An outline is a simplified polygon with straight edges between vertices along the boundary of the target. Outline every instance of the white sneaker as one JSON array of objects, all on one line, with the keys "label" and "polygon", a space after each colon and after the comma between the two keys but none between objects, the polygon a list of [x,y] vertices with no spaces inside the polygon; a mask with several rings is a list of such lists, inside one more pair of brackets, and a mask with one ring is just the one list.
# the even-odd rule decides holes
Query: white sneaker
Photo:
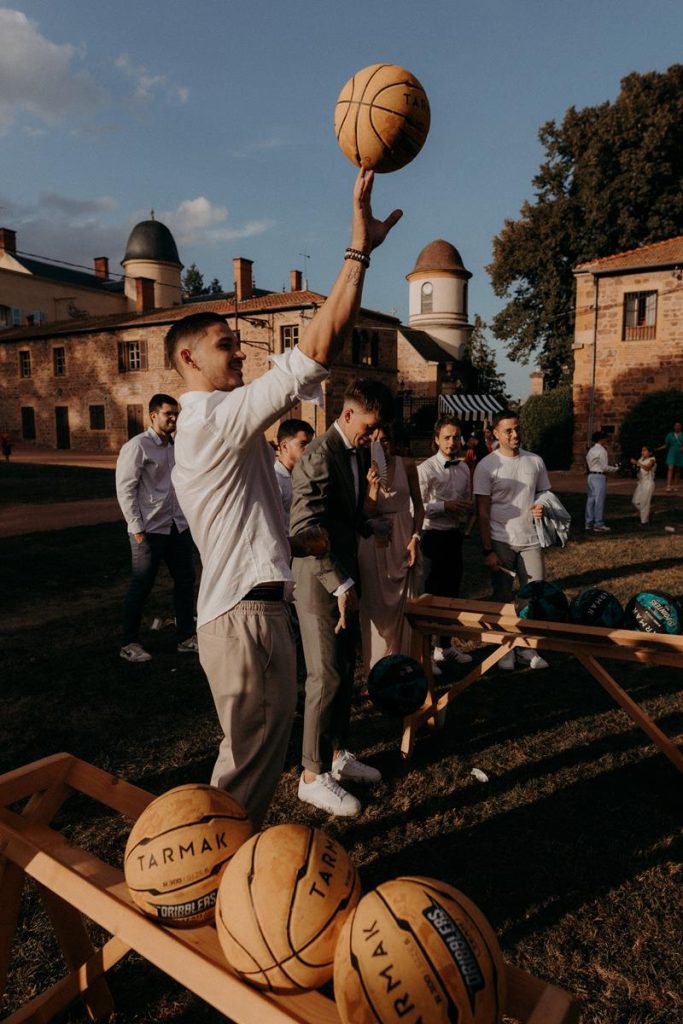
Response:
[{"label": "white sneaker", "polygon": [[337,756],[333,760],[330,774],[334,780],[369,783],[376,783],[381,781],[381,773],[376,769],[358,760],[354,754],[346,750],[340,750]]},{"label": "white sneaker", "polygon": [[431,658],[431,664],[432,674],[434,677],[438,677],[442,675],[442,671],[438,664],[434,658]]},{"label": "white sneaker", "polygon": [[531,669],[545,669],[549,668],[549,664],[535,651],[518,651],[517,656],[519,661],[522,665]]},{"label": "white sneaker", "polygon": [[312,805],[333,815],[353,817],[358,815],[361,810],[361,805],[357,798],[345,790],[333,779],[329,773],[322,773],[311,783],[305,782],[303,772],[298,785],[298,796],[301,801]]},{"label": "white sneaker", "polygon": [[151,661],[153,657],[138,643],[132,643],[120,648],[120,657],[129,662],[136,663]]},{"label": "white sneaker", "polygon": [[605,525],[597,525],[593,527],[593,532],[603,533],[606,532],[611,532],[611,528]]},{"label": "white sneaker", "polygon": [[515,656],[514,650],[511,650],[502,658],[496,663],[496,667],[504,671],[514,671],[516,667]]},{"label": "white sneaker", "polygon": [[450,645],[448,648],[435,647],[433,654],[433,662],[438,663],[444,663],[453,662],[459,664],[466,664],[472,661],[471,656]]},{"label": "white sneaker", "polygon": [[198,653],[198,643],[196,634],[177,644],[177,653]]}]

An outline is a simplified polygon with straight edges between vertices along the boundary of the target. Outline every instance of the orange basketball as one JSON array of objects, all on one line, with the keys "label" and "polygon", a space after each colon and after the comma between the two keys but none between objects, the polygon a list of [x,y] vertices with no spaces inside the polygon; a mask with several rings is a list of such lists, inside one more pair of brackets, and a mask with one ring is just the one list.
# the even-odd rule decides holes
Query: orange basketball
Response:
[{"label": "orange basketball", "polygon": [[235,971],[257,987],[280,993],[293,993],[321,986],[332,978],[335,945],[345,920],[360,898],[360,885],[354,865],[342,847],[320,830],[302,825],[286,824],[271,827],[247,841],[231,861],[221,880],[216,907],[217,934],[226,959]]},{"label": "orange basketball", "polygon": [[426,139],[430,125],[430,110],[428,98],[419,81],[408,71],[393,64],[374,64],[358,72],[346,83],[337,100],[334,121],[336,137],[343,152],[356,165],[382,173],[398,170],[410,162],[420,151]]},{"label": "orange basketball", "polygon": [[190,784],[174,788],[152,801],[138,818],[129,835],[124,856],[124,875],[133,901],[147,914],[168,925],[177,926],[197,925],[213,920],[218,885],[223,871],[235,852],[253,833],[253,828],[243,808],[225,791],[208,785]]},{"label": "orange basketball", "polygon": [[401,1019],[435,1024],[498,1024],[504,1011],[506,994],[506,968],[494,931],[474,904],[454,887],[428,878],[404,877],[382,884],[364,896],[346,921],[337,945],[334,968],[334,987],[338,1011],[344,1024],[392,1024]]}]

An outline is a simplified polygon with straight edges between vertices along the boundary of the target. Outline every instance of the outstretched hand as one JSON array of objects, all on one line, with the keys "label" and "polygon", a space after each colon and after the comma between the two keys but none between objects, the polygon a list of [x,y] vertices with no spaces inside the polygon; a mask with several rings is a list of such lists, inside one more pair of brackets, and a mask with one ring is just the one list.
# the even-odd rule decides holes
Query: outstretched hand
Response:
[{"label": "outstretched hand", "polygon": [[372,215],[371,198],[374,179],[374,171],[361,168],[355,183],[353,199],[354,206],[353,213],[351,246],[365,253],[369,253],[382,243],[391,229],[401,218],[403,214],[402,210],[396,208],[383,222]]}]

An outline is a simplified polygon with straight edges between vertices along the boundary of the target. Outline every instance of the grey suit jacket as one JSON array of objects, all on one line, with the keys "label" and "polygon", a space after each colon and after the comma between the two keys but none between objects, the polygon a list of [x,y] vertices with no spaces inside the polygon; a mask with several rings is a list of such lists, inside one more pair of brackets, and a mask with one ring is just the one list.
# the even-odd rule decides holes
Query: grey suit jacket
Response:
[{"label": "grey suit jacket", "polygon": [[[349,454],[337,429],[333,425],[327,432],[311,442],[292,472],[292,503],[290,515],[290,533],[293,537],[302,530],[314,526],[322,526],[330,537],[330,553],[321,559],[311,556],[293,559],[293,570],[297,586],[297,607],[303,610],[314,610],[318,606],[329,603],[329,596],[349,577],[353,578],[357,589],[359,584],[357,553],[357,538],[359,533],[366,536],[370,533],[362,509],[366,490],[367,454],[360,448],[355,456]],[[355,457],[358,462],[360,493],[356,501],[351,461]]]}]

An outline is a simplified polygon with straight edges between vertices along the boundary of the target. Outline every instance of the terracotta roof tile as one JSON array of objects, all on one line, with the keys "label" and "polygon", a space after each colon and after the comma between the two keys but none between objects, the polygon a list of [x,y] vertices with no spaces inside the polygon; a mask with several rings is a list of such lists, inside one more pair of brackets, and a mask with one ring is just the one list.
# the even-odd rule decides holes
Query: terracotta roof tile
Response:
[{"label": "terracotta roof tile", "polygon": [[579,264],[574,269],[576,273],[588,271],[605,272],[620,270],[636,269],[679,264],[683,264],[683,234],[664,241],[654,243],[635,249]]}]

